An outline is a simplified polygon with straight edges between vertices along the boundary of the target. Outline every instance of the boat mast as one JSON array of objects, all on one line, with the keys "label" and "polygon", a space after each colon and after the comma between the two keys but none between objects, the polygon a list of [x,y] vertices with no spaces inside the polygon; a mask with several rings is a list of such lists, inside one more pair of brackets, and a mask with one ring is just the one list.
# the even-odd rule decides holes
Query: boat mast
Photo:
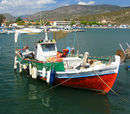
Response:
[{"label": "boat mast", "polygon": [[77,31],[75,31],[74,43],[78,44],[76,45],[77,47],[77,56],[79,56],[79,43],[77,37],[78,39],[77,35]]},{"label": "boat mast", "polygon": [[47,31],[45,31],[45,37],[44,42],[48,41],[49,40],[48,37]]}]

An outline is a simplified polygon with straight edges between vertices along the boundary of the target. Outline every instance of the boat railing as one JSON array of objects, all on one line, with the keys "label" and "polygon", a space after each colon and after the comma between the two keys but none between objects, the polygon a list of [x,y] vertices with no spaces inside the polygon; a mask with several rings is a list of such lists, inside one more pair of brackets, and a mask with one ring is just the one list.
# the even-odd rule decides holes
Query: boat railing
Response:
[{"label": "boat railing", "polygon": [[101,61],[103,63],[109,63],[115,61],[115,57],[113,56],[104,56],[100,57],[92,56],[88,56],[88,59],[93,60]]}]

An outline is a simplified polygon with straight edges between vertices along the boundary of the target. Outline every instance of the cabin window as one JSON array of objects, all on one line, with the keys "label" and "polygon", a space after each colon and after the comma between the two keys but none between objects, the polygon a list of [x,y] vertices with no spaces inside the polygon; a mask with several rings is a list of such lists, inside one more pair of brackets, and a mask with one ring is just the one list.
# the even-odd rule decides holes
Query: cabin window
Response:
[{"label": "cabin window", "polygon": [[46,45],[42,45],[43,52],[44,51],[55,51],[55,45],[53,44],[48,44]]}]

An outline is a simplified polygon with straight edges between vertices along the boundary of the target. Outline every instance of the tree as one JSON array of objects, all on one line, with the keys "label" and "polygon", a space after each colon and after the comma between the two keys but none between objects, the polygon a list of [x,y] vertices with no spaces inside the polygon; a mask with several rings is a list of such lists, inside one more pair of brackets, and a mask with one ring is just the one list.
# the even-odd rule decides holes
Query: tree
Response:
[{"label": "tree", "polygon": [[19,25],[25,25],[25,22],[24,21],[20,21],[16,23]]},{"label": "tree", "polygon": [[73,21],[69,24],[72,26],[77,23],[74,21]]},{"label": "tree", "polygon": [[88,22],[88,25],[101,25],[101,24],[95,21],[92,21]]},{"label": "tree", "polygon": [[40,25],[40,23],[38,19],[36,22],[36,25]]},{"label": "tree", "polygon": [[24,20],[20,17],[19,16],[16,20],[16,22],[19,22]]},{"label": "tree", "polygon": [[65,18],[64,21],[68,21],[69,20]]},{"label": "tree", "polygon": [[6,18],[3,14],[0,14],[0,27],[1,25],[4,21]]},{"label": "tree", "polygon": [[29,21],[28,25],[32,25],[31,21],[30,23]]},{"label": "tree", "polygon": [[80,24],[85,25],[87,24],[87,21],[80,21]]},{"label": "tree", "polygon": [[8,26],[14,22],[10,21],[7,21],[6,24],[6,26]]},{"label": "tree", "polygon": [[46,25],[51,25],[50,22],[46,22]]}]

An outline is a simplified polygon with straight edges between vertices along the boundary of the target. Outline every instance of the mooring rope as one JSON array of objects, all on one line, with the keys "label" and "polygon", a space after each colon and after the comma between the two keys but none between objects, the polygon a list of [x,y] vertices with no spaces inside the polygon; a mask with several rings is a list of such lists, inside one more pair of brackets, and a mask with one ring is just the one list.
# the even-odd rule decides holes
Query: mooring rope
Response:
[{"label": "mooring rope", "polygon": [[[98,74],[94,69],[94,71],[95,73],[102,82],[112,91],[115,95],[119,96],[119,94],[110,87]],[[122,97],[121,96],[121,100],[124,101],[128,102],[128,100]]]},{"label": "mooring rope", "polygon": [[54,86],[50,87],[50,88],[43,91],[44,92],[48,91],[58,86],[63,84],[68,81],[72,79],[73,78],[68,78],[70,79],[67,79],[64,81]]}]

